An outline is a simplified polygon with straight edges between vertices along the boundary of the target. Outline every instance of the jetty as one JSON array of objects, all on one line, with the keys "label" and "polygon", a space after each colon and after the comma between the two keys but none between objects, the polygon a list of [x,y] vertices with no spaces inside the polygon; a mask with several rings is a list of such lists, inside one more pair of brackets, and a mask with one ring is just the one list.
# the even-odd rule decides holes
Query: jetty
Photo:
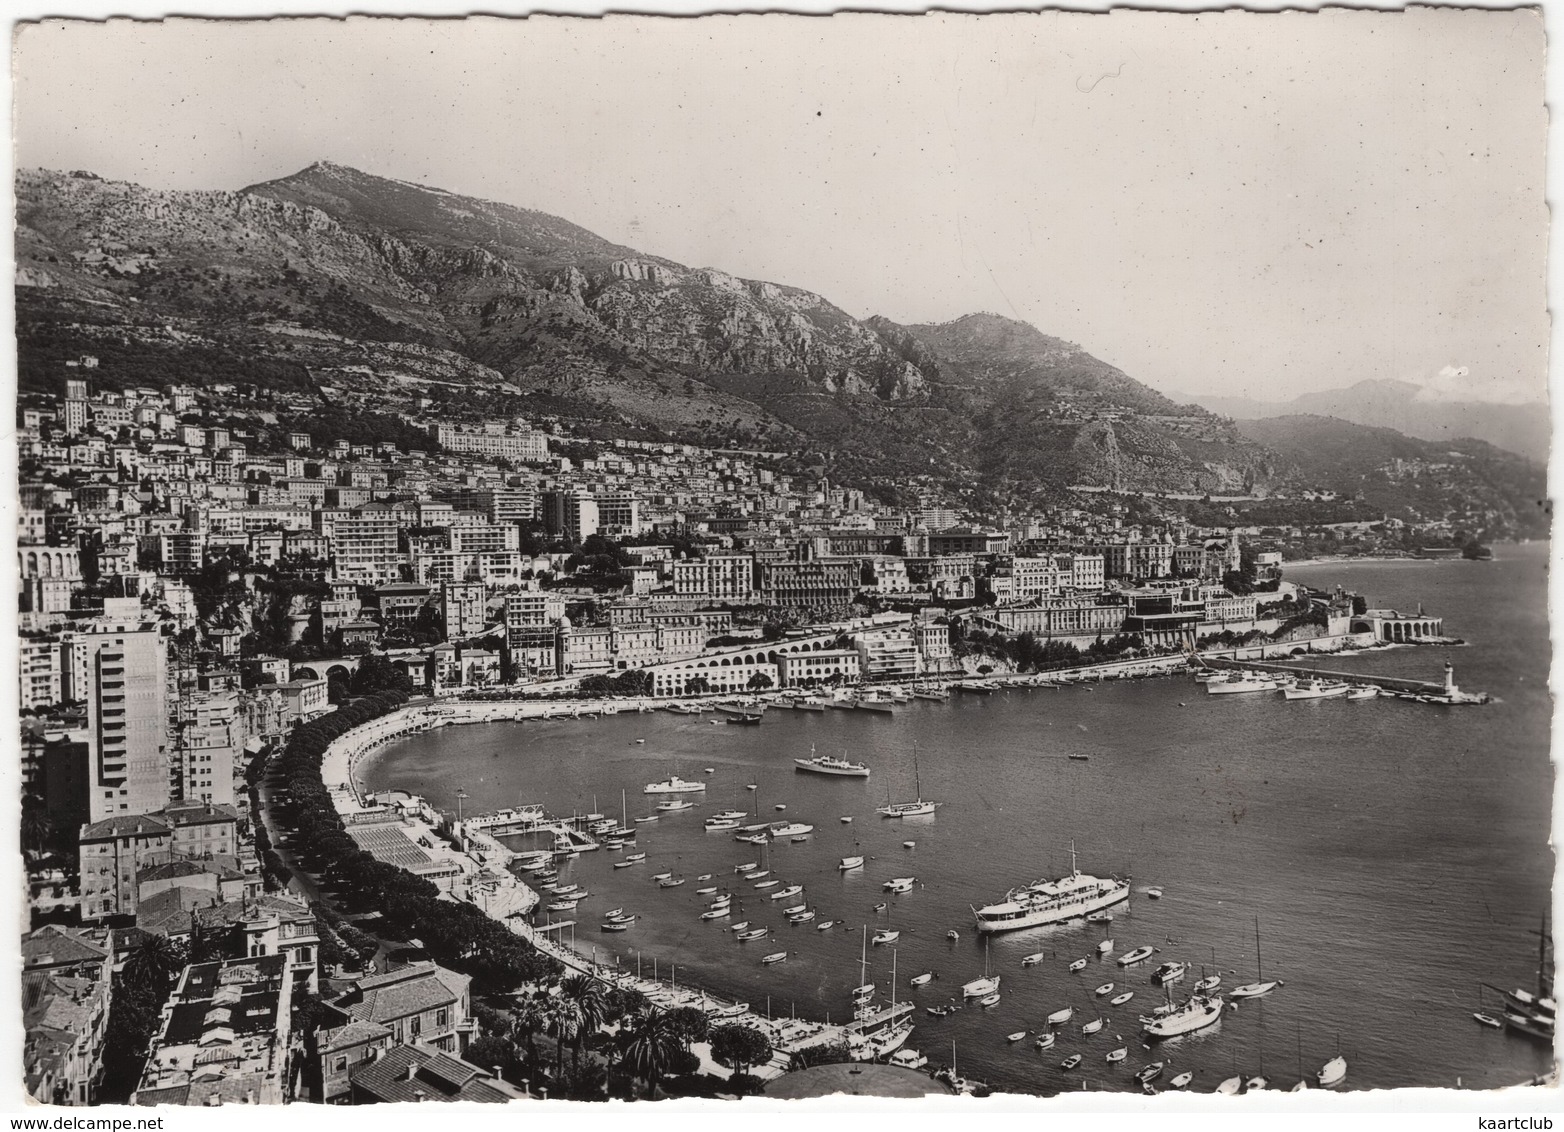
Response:
[{"label": "jetty", "polygon": [[1206,666],[1220,669],[1285,674],[1315,679],[1328,679],[1363,685],[1373,685],[1386,690],[1433,698],[1454,703],[1488,703],[1488,693],[1466,693],[1455,684],[1453,664],[1446,662],[1443,682],[1435,682],[1322,668],[1306,664],[1210,657],[1202,657],[1201,661]]}]

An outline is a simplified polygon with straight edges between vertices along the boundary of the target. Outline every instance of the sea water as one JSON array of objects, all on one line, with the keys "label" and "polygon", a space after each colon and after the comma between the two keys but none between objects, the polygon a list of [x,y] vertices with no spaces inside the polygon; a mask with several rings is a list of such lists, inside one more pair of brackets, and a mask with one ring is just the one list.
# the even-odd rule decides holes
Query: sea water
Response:
[{"label": "sea water", "polygon": [[[1467,645],[1402,647],[1321,661],[1326,666],[1440,681],[1447,656],[1463,689],[1493,694],[1489,706],[1452,708],[1395,700],[1286,702],[1279,694],[1210,697],[1186,676],[910,702],[894,713],[769,711],[757,729],[666,713],[453,727],[393,743],[360,772],[369,787],[410,789],[451,810],[464,787],[467,812],[536,801],[558,816],[591,810],[633,818],[658,812],[643,786],[675,774],[709,783],[695,808],[638,826],[645,863],[613,870],[623,854],[592,851],[564,865],[560,875],[591,890],[565,935],[582,952],[738,999],[770,1014],[847,1021],[850,989],[865,980],[889,988],[894,951],[898,999],[917,1004],[911,1047],[948,1063],[953,1041],[961,1072],[1013,1092],[1136,1088],[1130,1074],[1153,1059],[1196,1074],[1190,1089],[1207,1092],[1226,1076],[1265,1074],[1279,1088],[1309,1076],[1339,1050],[1350,1065],[1345,1087],[1496,1087],[1525,1081],[1550,1064],[1541,1044],[1476,1025],[1471,1013],[1499,1001],[1483,984],[1532,986],[1552,877],[1545,546],[1499,547],[1493,562],[1394,562],[1298,567],[1287,576],[1320,589],[1342,584],[1381,606],[1414,613],[1419,601]],[[1109,925],[1073,924],[979,937],[970,909],[998,900],[1008,888],[1069,871],[1073,843],[1082,873],[1130,876],[1134,893]],[[1169,958],[1191,965],[1180,992],[1209,970],[1228,988],[1264,977],[1286,984],[1201,1033],[1144,1049],[1137,1017],[1165,999],[1148,975]],[[705,815],[727,808],[814,825],[807,841],[752,846],[701,828]],[[932,1018],[924,1008],[953,1000],[985,968],[1002,976],[1000,1004]],[[794,772],[811,751],[868,762],[868,780]],[[775,902],[732,871],[753,860],[804,896]],[[917,795],[943,803],[932,817],[885,820],[874,807]],[[1076,1013],[1047,1052],[1032,1048],[1047,1015],[1069,1005]],[[1149,962],[1125,970],[1096,950],[1108,937],[1116,955],[1145,944],[1159,949]],[[597,914],[617,905],[642,917],[628,933],[601,934]],[[700,921],[713,883],[736,896],[729,920]],[[746,919],[772,930],[766,939],[739,944],[725,925]],[[869,947],[862,975],[863,932],[899,930],[895,945]],[[816,910],[817,921],[792,927],[780,909],[801,902]],[[1108,981],[1136,997],[1118,1009],[1092,992]],[[912,892],[892,896],[881,883],[899,875],[918,878]],[[649,876],[669,870],[686,884],[661,890]],[[838,871],[845,855],[866,855],[862,870]],[[760,956],[786,948],[787,962],[762,967]],[[1079,1026],[1102,1015],[1102,1031],[1083,1037]],[[1116,1067],[1103,1058],[1121,1044],[1130,1054]],[[906,981],[927,970],[938,977],[919,989]],[[1023,970],[1021,957],[1041,950],[1048,958]],[[1065,1072],[1059,1062],[1079,1051],[1081,1067]]]}]

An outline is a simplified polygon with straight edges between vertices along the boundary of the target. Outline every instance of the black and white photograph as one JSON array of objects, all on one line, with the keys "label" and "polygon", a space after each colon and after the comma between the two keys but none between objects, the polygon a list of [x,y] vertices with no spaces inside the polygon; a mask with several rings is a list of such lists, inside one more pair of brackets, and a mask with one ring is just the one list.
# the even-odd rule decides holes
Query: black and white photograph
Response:
[{"label": "black and white photograph", "polygon": [[553,1102],[645,1103],[743,1117],[809,1098],[912,1100],[946,1115],[1088,1102],[1146,1124],[1172,1113],[1346,1112],[1422,1089],[1489,1116],[1556,1110],[1551,735],[1547,11],[1424,7],[1393,10],[388,17],[27,19],[12,24],[14,420],[18,762],[3,762],[17,825],[20,1007],[9,1018],[11,1110]]}]

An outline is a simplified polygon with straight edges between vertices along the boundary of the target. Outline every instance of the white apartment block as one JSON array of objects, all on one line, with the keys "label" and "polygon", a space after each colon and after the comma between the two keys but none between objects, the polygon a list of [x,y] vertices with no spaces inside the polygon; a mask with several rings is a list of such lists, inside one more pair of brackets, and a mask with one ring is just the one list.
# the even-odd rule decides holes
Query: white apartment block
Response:
[{"label": "white apartment block", "polygon": [[88,670],[87,725],[89,748],[89,816],[94,821],[120,814],[148,813],[162,809],[170,801],[170,772],[167,655],[164,639],[156,628],[104,625],[82,634]]},{"label": "white apartment block", "polygon": [[442,424],[436,427],[436,438],[441,447],[448,452],[482,456],[517,463],[544,463],[549,457],[547,434],[531,431],[505,432],[503,426],[491,424],[479,429]]}]

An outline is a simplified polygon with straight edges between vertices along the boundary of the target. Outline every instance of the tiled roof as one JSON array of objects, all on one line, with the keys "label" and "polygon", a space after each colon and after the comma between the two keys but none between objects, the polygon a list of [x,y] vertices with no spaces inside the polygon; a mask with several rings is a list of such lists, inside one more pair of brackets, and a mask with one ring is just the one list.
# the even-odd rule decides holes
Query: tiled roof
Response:
[{"label": "tiled roof", "polygon": [[202,905],[212,903],[218,898],[210,889],[180,886],[157,892],[138,904],[136,926],[146,933],[169,936],[187,934],[193,930],[194,911]]},{"label": "tiled roof", "polygon": [[382,1102],[413,1102],[420,1101],[503,1103],[522,1095],[516,1088],[493,1077],[487,1072],[460,1059],[428,1047],[403,1045],[395,1047],[375,1061],[362,1063],[349,1075],[354,1089],[367,1093]]},{"label": "tiled roof", "polygon": [[353,1021],[344,1025],[319,1031],[316,1039],[319,1052],[324,1054],[390,1037],[392,1032],[389,1028],[374,1022]]},{"label": "tiled roof", "polygon": [[355,1020],[385,1023],[458,1002],[471,979],[433,964],[419,964],[394,971],[357,980],[352,990],[332,1004]]},{"label": "tiled roof", "polygon": [[140,833],[144,835],[166,834],[171,832],[171,827],[163,821],[150,815],[124,815],[109,818],[83,826],[79,836],[80,841],[98,840]]},{"label": "tiled roof", "polygon": [[238,813],[235,807],[227,804],[195,803],[179,804],[175,803],[166,808],[159,814],[175,826],[183,826],[222,823],[237,821]]},{"label": "tiled roof", "polygon": [[21,951],[25,968],[57,966],[105,959],[108,954],[107,948],[86,938],[80,933],[58,925],[46,925],[22,938]]}]

